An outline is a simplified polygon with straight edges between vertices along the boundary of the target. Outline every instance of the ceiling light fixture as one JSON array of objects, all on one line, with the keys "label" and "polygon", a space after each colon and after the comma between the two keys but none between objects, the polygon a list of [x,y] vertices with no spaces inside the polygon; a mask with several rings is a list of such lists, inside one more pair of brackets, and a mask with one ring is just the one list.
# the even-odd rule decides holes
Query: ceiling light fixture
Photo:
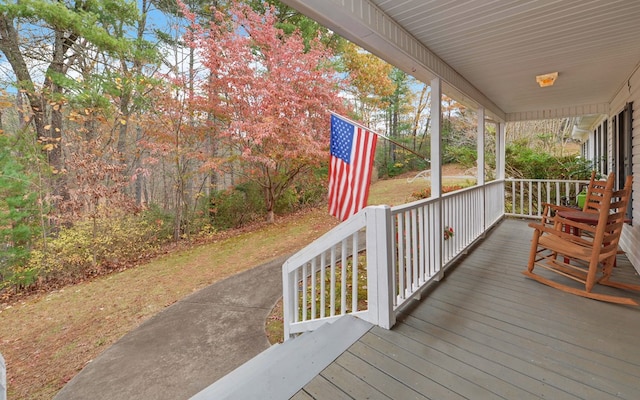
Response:
[{"label": "ceiling light fixture", "polygon": [[540,87],[543,87],[552,86],[555,82],[558,76],[558,72],[552,72],[554,73],[550,73],[536,76],[536,80]]}]

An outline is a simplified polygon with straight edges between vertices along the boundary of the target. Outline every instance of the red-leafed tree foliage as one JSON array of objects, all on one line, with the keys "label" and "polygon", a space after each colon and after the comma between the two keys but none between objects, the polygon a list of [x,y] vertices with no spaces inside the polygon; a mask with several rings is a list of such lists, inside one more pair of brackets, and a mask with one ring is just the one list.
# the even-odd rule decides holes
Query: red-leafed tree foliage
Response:
[{"label": "red-leafed tree foliage", "polygon": [[301,177],[328,159],[329,123],[329,110],[342,111],[342,102],[339,96],[339,79],[331,64],[332,54],[317,41],[312,41],[306,49],[302,37],[296,32],[288,36],[274,26],[276,21],[273,9],[259,15],[248,6],[235,4],[227,16],[217,12],[208,27],[193,23],[189,43],[199,51],[200,62],[206,68],[207,76],[191,96],[193,109],[199,109],[198,115],[215,116],[215,121],[225,121],[216,136],[218,153],[204,167],[218,169],[223,173],[233,171],[245,180],[257,183],[263,190],[269,221],[273,221],[275,204],[279,197]]}]

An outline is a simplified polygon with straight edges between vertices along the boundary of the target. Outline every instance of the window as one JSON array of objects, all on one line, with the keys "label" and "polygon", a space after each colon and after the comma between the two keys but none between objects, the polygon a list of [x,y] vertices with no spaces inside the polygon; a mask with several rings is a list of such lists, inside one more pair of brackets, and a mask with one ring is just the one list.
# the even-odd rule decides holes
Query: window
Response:
[{"label": "window", "polygon": [[594,169],[601,173],[601,158],[602,156],[601,151],[601,147],[602,137],[601,127],[599,126],[594,130],[593,151],[594,159],[593,157]]},{"label": "window", "polygon": [[609,145],[608,138],[608,122],[606,118],[600,126],[602,129],[602,166],[601,173],[605,175],[609,173],[608,152],[608,143]]},{"label": "window", "polygon": [[592,146],[593,162],[593,168],[599,173],[603,175],[607,175],[609,171],[608,158],[608,142],[607,121],[605,120],[593,130],[593,136]]}]

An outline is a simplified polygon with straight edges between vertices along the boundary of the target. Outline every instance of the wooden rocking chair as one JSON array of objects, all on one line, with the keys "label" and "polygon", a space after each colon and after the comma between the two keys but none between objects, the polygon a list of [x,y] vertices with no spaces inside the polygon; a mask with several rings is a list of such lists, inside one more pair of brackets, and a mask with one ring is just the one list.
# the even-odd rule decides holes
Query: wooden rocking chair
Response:
[{"label": "wooden rocking chair", "polygon": [[[584,212],[598,213],[596,225],[582,223],[557,215],[551,216],[553,206],[545,205],[541,223],[529,223],[534,230],[528,266],[523,274],[542,283],[569,293],[598,300],[622,304],[639,305],[633,298],[592,292],[596,283],[617,288],[640,291],[640,285],[633,285],[616,282],[610,280],[618,248],[618,244],[624,223],[626,209],[631,193],[632,176],[627,177],[624,189],[616,191],[613,190],[615,175],[611,173],[606,181],[594,181],[593,176],[590,184],[591,198],[585,206]],[[584,289],[561,283],[533,272],[537,266],[584,284]],[[575,232],[587,233],[575,235]]]}]

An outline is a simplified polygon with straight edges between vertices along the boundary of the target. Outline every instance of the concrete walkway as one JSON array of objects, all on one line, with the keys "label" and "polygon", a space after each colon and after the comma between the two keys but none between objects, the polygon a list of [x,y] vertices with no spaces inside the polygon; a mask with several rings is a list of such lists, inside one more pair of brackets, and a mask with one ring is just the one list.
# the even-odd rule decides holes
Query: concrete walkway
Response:
[{"label": "concrete walkway", "polygon": [[96,400],[188,399],[270,346],[264,331],[265,321],[273,306],[282,295],[281,267],[287,257],[283,257],[218,282],[183,299],[159,313],[119,340],[89,364],[56,395],[55,400],[89,399]]}]

